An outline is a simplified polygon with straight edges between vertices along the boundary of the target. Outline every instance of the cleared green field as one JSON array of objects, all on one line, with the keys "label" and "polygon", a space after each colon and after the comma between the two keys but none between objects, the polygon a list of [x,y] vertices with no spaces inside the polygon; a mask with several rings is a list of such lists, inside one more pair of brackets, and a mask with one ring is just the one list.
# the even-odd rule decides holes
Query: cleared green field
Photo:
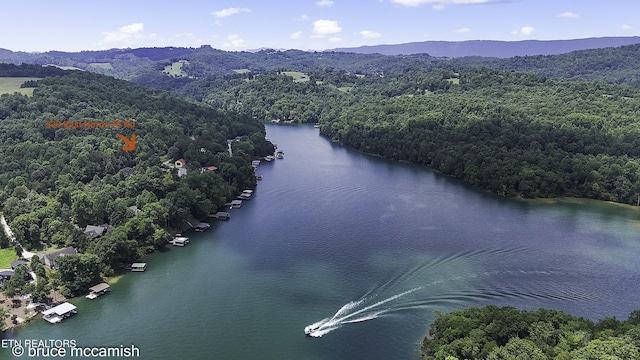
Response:
[{"label": "cleared green field", "polygon": [[53,64],[47,64],[43,66],[52,66],[65,70],[81,70],[82,72],[82,69],[72,66],[61,66]]},{"label": "cleared green field", "polygon": [[34,88],[20,88],[20,85],[26,81],[31,80],[39,80],[42,78],[26,77],[0,77],[0,94],[6,94],[4,93],[12,94],[15,92],[17,92],[31,96],[33,94]]},{"label": "cleared green field", "polygon": [[294,78],[294,82],[305,82],[310,81],[309,76],[306,74],[302,72],[290,71],[284,71],[286,72],[281,72],[285,75],[290,76]]},{"label": "cleared green field", "polygon": [[89,67],[105,69],[106,70],[112,70],[113,68],[112,64],[110,63],[91,63],[87,65],[89,66]]},{"label": "cleared green field", "polygon": [[13,247],[8,247],[10,248],[0,249],[0,269],[11,269],[10,265],[12,261],[13,261],[19,258],[17,256]]},{"label": "cleared green field", "polygon": [[247,69],[236,69],[232,70],[232,71],[238,74],[243,74],[251,72],[251,70]]},{"label": "cleared green field", "polygon": [[170,65],[165,66],[163,73],[164,73],[170,76],[179,77],[183,77],[188,76],[188,74],[182,70],[182,65],[183,66],[185,62],[181,61],[177,61],[179,62],[175,62]]},{"label": "cleared green field", "polygon": [[455,85],[459,84],[460,80],[459,78],[448,78],[450,79],[445,79],[450,82]]}]

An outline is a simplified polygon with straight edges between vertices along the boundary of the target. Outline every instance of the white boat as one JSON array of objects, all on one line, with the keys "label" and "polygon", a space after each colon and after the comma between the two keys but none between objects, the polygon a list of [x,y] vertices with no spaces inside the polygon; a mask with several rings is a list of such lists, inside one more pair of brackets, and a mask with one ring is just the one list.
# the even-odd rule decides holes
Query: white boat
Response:
[{"label": "white boat", "polygon": [[309,325],[304,328],[305,335],[309,336],[313,336],[311,334],[319,329],[320,325]]},{"label": "white boat", "polygon": [[265,156],[264,159],[265,161],[270,162],[274,160],[276,158],[272,155],[267,155],[269,156]]}]

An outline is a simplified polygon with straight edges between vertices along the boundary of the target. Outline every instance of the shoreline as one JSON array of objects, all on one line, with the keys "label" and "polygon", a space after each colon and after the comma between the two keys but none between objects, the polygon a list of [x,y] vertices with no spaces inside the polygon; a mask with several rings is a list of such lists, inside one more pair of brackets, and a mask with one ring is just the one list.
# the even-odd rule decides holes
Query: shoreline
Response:
[{"label": "shoreline", "polygon": [[434,168],[430,165],[402,160],[390,159],[378,154],[367,152],[344,144],[325,135],[320,132],[319,135],[323,137],[333,144],[336,144],[359,153],[376,158],[399,163],[428,168],[429,170],[447,177],[457,180],[475,190],[477,190],[506,199],[512,199],[529,202],[535,202],[556,203],[560,202],[569,203],[578,203],[582,201],[587,202],[595,202],[623,207],[629,210],[640,211],[640,207],[635,205],[617,202],[609,200],[604,200],[589,198],[584,198],[568,196],[551,197],[545,198],[546,197],[533,198],[523,197],[519,194],[512,196],[504,196],[483,188],[475,186],[464,180],[443,172]]}]

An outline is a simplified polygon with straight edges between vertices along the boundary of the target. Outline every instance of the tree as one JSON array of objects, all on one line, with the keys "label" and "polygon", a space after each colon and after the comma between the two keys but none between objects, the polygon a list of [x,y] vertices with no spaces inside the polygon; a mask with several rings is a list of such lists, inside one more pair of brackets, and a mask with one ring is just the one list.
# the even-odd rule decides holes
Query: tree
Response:
[{"label": "tree", "polygon": [[2,331],[6,329],[7,328],[7,324],[5,320],[7,317],[8,319],[10,315],[10,311],[7,309],[3,307],[0,307],[0,331]]},{"label": "tree", "polygon": [[633,344],[631,339],[627,337],[616,337],[603,340],[597,339],[590,341],[587,346],[573,351],[571,353],[571,358],[575,360],[604,360],[636,360],[640,359],[640,352],[637,347]]},{"label": "tree", "polygon": [[97,255],[88,253],[83,254],[77,254],[61,256],[56,259],[56,264],[60,273],[60,278],[64,284],[63,294],[67,297],[77,296],[88,291],[89,287],[101,281],[101,269],[102,265]]},{"label": "tree", "polygon": [[132,263],[136,260],[138,255],[137,250],[137,242],[128,238],[126,233],[122,227],[110,230],[107,234],[93,241],[88,247],[87,252],[97,255],[104,267],[102,271],[106,276],[110,276],[124,265]]},{"label": "tree", "polygon": [[3,228],[1,229],[0,230],[0,249],[4,248],[8,248],[10,245],[10,240]]},{"label": "tree", "polygon": [[547,360],[547,358],[539,348],[532,341],[518,338],[513,338],[504,346],[495,348],[487,357],[487,360]]}]

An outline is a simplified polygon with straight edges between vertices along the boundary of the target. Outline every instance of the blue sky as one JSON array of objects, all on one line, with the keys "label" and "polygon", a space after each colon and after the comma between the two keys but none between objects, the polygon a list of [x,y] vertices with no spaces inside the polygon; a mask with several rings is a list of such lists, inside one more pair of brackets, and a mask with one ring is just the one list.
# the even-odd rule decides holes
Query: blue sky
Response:
[{"label": "blue sky", "polygon": [[205,44],[224,50],[243,50],[263,48],[315,50],[381,44],[391,44],[432,40],[460,41],[465,40],[505,40],[512,41],[530,39],[544,40],[612,36],[640,36],[640,1],[636,0],[296,0],[278,1],[256,0],[233,1],[159,0],[146,2],[133,0],[93,1],[49,1],[21,0],[2,3],[3,20],[0,24],[0,47],[16,51],[75,51],[130,47],[169,46],[198,46]]}]

